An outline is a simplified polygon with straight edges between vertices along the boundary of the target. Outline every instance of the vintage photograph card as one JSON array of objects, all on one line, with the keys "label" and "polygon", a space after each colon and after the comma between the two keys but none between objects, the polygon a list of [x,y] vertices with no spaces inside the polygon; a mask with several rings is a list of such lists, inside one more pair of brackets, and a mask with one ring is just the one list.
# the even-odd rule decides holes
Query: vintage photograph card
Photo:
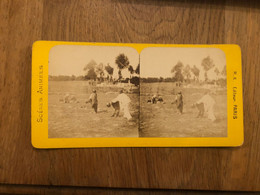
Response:
[{"label": "vintage photograph card", "polygon": [[93,43],[38,41],[33,44],[32,65],[32,103],[31,107],[32,145],[37,148],[68,148],[91,147],[228,147],[239,146],[243,144],[243,110],[242,87],[241,54],[239,46],[235,45],[179,45],[145,44]]}]

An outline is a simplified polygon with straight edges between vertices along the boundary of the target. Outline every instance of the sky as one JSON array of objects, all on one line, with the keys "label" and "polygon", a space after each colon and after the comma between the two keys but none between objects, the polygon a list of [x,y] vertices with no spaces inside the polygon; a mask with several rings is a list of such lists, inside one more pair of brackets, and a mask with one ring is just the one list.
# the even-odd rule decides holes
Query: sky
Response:
[{"label": "sky", "polygon": [[189,64],[192,68],[195,64],[201,71],[202,69],[201,62],[205,57],[209,56],[215,64],[214,70],[216,66],[220,72],[226,64],[226,60],[225,53],[221,50],[217,48],[158,48],[154,47],[152,48],[147,48],[141,51],[140,65],[141,63],[140,70],[140,74],[142,78],[151,77],[172,77],[171,69],[180,61],[185,65]]},{"label": "sky", "polygon": [[[123,52],[128,58],[131,65],[136,68],[139,62],[139,55],[137,51],[133,48],[129,47],[109,46],[93,46],[71,45],[59,45],[52,48],[49,54],[49,75],[56,76],[61,75],[65,75],[69,76],[74,75],[76,76],[85,75],[83,68],[93,59],[97,64],[102,63],[105,65],[110,64],[113,68],[117,68],[115,61],[116,57]],[[114,74],[115,73],[119,72],[114,70]]]},{"label": "sky", "polygon": [[[114,77],[118,76],[117,74],[118,70],[115,61],[116,57],[123,52],[128,58],[132,66],[136,68],[139,62],[139,54],[135,49],[130,47],[110,46],[93,46],[71,45],[59,45],[52,48],[49,54],[49,75],[55,76],[62,75],[66,75],[70,76],[73,75],[78,76],[86,74],[83,69],[91,60],[94,60],[97,64],[102,63],[105,65],[110,64],[114,69]],[[146,48],[140,53],[140,76],[144,78],[147,77],[172,77],[171,69],[180,61],[185,65],[189,64],[191,66],[196,65],[201,71],[203,74],[203,70],[201,63],[205,57],[210,56],[217,68],[221,71],[226,63],[225,53],[221,50],[216,48],[172,48],[168,47],[164,48],[156,47]],[[123,77],[129,77],[129,71],[127,70],[122,71]]]}]

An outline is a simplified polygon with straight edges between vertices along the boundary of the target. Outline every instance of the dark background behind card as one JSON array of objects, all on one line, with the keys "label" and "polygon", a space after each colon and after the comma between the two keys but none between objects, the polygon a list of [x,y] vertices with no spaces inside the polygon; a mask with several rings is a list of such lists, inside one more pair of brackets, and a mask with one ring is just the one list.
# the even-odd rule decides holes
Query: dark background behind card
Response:
[{"label": "dark background behind card", "polygon": [[[83,193],[83,188],[74,188],[68,191],[57,188],[51,189],[45,185],[129,188],[228,190],[234,190],[255,191],[260,190],[260,138],[259,117],[260,49],[260,4],[257,0],[253,1],[235,0],[190,0],[186,1],[178,0],[74,0],[33,0],[29,1],[11,0],[0,0],[0,7],[0,176],[0,192],[45,193],[51,192],[56,193]],[[31,137],[30,113],[31,101],[31,63],[32,43],[37,40],[101,42],[192,44],[234,43],[241,45],[242,53],[244,99],[245,142],[242,147],[234,148],[115,148],[93,149],[68,149],[38,150],[33,148],[30,141]],[[144,191],[122,191],[110,190],[109,193],[120,192],[139,193],[143,195]],[[85,191],[89,193],[103,193],[98,190],[94,191]],[[23,184],[23,186],[11,185],[6,184]],[[30,185],[44,185],[39,187]],[[163,191],[167,193],[172,191]]]}]

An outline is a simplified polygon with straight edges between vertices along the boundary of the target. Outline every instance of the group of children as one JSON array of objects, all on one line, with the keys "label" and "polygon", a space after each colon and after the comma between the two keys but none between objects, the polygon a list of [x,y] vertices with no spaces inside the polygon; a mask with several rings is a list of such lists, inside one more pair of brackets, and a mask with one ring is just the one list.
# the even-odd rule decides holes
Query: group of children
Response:
[{"label": "group of children", "polygon": [[[120,111],[121,112],[122,112],[124,117],[128,120],[132,119],[132,117],[129,110],[129,105],[131,101],[131,99],[123,92],[125,91],[121,89],[118,96],[111,101],[112,102],[107,103],[108,108],[109,107],[112,105],[115,110],[114,114],[111,116],[118,116]],[[98,104],[97,93],[95,89],[94,88],[89,98],[86,102],[87,103],[91,103],[92,108],[94,109],[95,113],[97,113],[98,109]]]},{"label": "group of children", "polygon": [[[214,107],[216,102],[215,101],[210,95],[209,92],[206,92],[204,96],[192,105],[192,107],[196,107],[197,108],[199,112],[198,113],[197,118],[201,118],[205,116],[203,115],[206,114],[206,117],[212,121],[215,121],[216,119],[215,115],[214,114]],[[176,96],[176,98],[174,102],[172,103],[176,103],[177,109],[178,109],[180,114],[184,113],[183,112],[183,96],[181,92],[179,92]]]},{"label": "group of children", "polygon": [[[195,106],[198,110],[199,111],[197,117],[199,118],[204,117],[204,114],[206,114],[207,118],[211,120],[211,121],[215,121],[216,119],[214,112],[215,101],[210,95],[208,91],[204,96],[192,105],[193,109]],[[176,108],[177,108],[179,114],[183,114],[183,110],[184,104],[183,96],[181,91],[179,91],[176,95],[175,99],[172,103],[172,104],[176,104]],[[158,98],[156,98],[160,96],[155,95],[150,99],[152,100],[148,100],[148,104],[149,102],[153,103],[156,103]],[[163,101],[162,97],[161,100]]]},{"label": "group of children", "polygon": [[[199,111],[197,117],[203,117],[205,113],[206,114],[208,119],[210,119],[210,120],[215,122],[216,118],[214,114],[214,110],[215,100],[210,96],[208,92],[204,95],[204,96],[192,105],[192,107],[196,107]],[[121,112],[122,112],[124,117],[129,120],[132,118],[132,117],[129,110],[129,105],[131,101],[131,99],[125,94],[123,90],[120,90],[119,95],[106,105],[109,106],[107,107],[113,106],[115,110],[114,114],[111,116],[118,116],[120,111]],[[179,114],[183,114],[183,108],[184,104],[182,92],[180,90],[176,95],[176,97],[172,104],[175,104]],[[94,89],[91,94],[89,98],[86,102],[87,103],[91,103],[92,108],[93,108],[95,113],[97,113],[98,109],[98,102],[97,93],[95,89]],[[163,101],[162,97],[158,98],[158,97],[154,95],[151,100],[151,103],[156,103],[157,101],[162,102],[164,102]]]}]

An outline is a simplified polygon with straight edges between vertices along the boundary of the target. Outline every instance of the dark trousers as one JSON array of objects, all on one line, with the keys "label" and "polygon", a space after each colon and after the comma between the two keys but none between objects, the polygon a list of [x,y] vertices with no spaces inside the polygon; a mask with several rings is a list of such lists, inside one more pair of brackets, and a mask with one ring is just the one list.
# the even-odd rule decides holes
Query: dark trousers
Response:
[{"label": "dark trousers", "polygon": [[97,113],[98,105],[99,104],[93,104],[92,107],[94,109],[95,113]]},{"label": "dark trousers", "polygon": [[182,115],[183,112],[183,104],[179,104],[177,107],[177,108]]}]

